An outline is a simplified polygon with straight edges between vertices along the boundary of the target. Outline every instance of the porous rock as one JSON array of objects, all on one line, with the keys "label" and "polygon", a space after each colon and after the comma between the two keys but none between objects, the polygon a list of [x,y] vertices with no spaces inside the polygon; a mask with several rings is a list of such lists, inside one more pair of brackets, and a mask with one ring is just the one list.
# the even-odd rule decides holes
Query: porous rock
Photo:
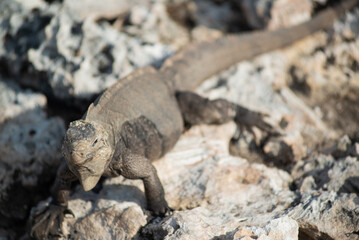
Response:
[{"label": "porous rock", "polygon": [[[92,200],[87,199],[79,188],[71,198],[69,206],[74,206],[80,197],[85,210],[75,219],[67,220],[66,231],[70,236],[74,236],[76,227],[87,222],[92,226],[98,225],[108,228],[98,223],[108,218],[110,222],[115,218],[112,211],[118,217],[124,213],[115,209],[126,209],[132,206],[143,210],[136,213],[141,220],[132,227],[140,230],[131,232],[120,226],[117,234],[125,237],[164,239],[191,239],[191,236],[199,237],[232,239],[236,236],[256,239],[280,239],[287,235],[294,239],[299,237],[340,239],[344,235],[354,239],[356,228],[356,215],[355,210],[357,206],[356,185],[357,161],[355,157],[334,158],[330,155],[323,157],[313,155],[310,160],[298,162],[291,174],[296,179],[294,188],[299,191],[292,191],[290,187],[293,179],[287,172],[260,164],[249,163],[246,159],[230,156],[228,152],[228,142],[235,129],[233,123],[218,127],[206,126],[195,127],[185,133],[172,151],[161,160],[154,163],[166,192],[166,199],[175,212],[163,219],[146,218],[145,201],[141,181],[126,180],[121,177],[104,181],[102,190],[97,194],[92,194]],[[206,81],[198,90],[202,95],[212,98],[225,97],[234,102],[240,103],[251,109],[270,113],[270,118],[276,122],[285,121],[283,129],[285,134],[278,139],[288,145],[295,156],[288,157],[294,162],[314,150],[315,145],[326,139],[331,131],[318,113],[311,108],[289,88],[284,85],[286,73],[291,65],[285,60],[294,59],[295,53],[274,52],[257,58],[252,62],[244,62]],[[276,140],[270,140],[266,144],[275,158],[283,154],[276,145]],[[82,230],[83,233],[96,238],[96,233]],[[113,209],[107,216],[108,209]],[[302,50],[296,54],[304,54]],[[280,227],[287,225],[286,229]]]},{"label": "porous rock", "polygon": [[[1,168],[0,172],[0,213],[1,217],[7,219],[4,224],[1,220],[1,226],[10,227],[13,219],[24,220],[31,205],[39,200],[36,191],[44,185],[48,186],[50,180],[55,172],[61,157],[61,143],[65,129],[63,121],[59,118],[55,117],[48,118],[43,109],[46,105],[46,99],[43,95],[27,90],[22,90],[15,84],[3,79],[0,82],[0,161]],[[32,194],[31,199],[26,195]]]},{"label": "porous rock", "polygon": [[1,74],[11,75],[19,77],[25,65],[27,51],[31,48],[36,48],[40,45],[44,38],[44,28],[49,22],[53,14],[59,6],[55,4],[50,7],[44,2],[40,0],[38,1],[19,1],[5,0],[0,2],[0,59],[1,63],[0,70]]},{"label": "porous rock", "polygon": [[[356,76],[354,63],[357,41],[348,33],[332,46],[341,50],[330,50],[336,63],[340,63],[340,70],[333,65],[333,58],[322,50],[327,42],[317,35],[308,42],[295,44],[295,50],[277,51],[240,64],[206,81],[197,91],[208,98],[224,97],[249,108],[269,114],[269,120],[281,126],[284,135],[267,139],[254,129],[257,139],[247,132],[242,133],[241,141],[251,154],[250,147],[253,142],[264,143],[258,153],[280,160],[280,168],[298,162],[290,173],[280,169],[253,163],[243,158],[230,156],[228,152],[228,142],[235,131],[235,125],[229,124],[218,127],[208,126],[198,126],[186,132],[173,150],[162,159],[154,163],[165,189],[167,200],[175,212],[164,218],[152,218],[145,209],[146,202],[141,181],[126,180],[121,177],[106,180],[92,192],[83,192],[78,185],[70,196],[69,207],[76,217],[67,216],[63,229],[66,238],[86,239],[117,238],[145,239],[151,237],[157,239],[188,239],[192,236],[218,239],[281,239],[285,234],[293,239],[302,238],[342,239],[343,235],[350,239],[357,236],[357,160],[355,154],[348,154],[345,149],[350,149],[359,143],[352,142],[345,148],[340,147],[340,155],[313,155],[319,144],[337,136],[323,119],[321,107],[309,106],[305,98],[300,97],[295,87],[287,86],[289,74],[298,77],[315,76],[315,80],[334,81],[339,76],[341,84],[352,76]],[[28,52],[29,60],[36,71],[44,73],[49,79],[49,85],[59,99],[86,98],[100,91],[118,78],[138,67],[151,64],[167,54],[167,48],[157,42],[157,34],[144,36],[138,29],[146,29],[149,34],[156,24],[153,19],[167,19],[150,16],[155,9],[160,15],[165,13],[163,6],[153,4],[153,8],[140,6],[130,10],[130,26],[121,28],[128,33],[144,39],[139,40],[118,32],[109,21],[94,22],[90,17],[78,18],[63,8],[55,13],[45,29],[45,41]],[[319,89],[327,84],[318,81],[307,81],[311,89]],[[293,62],[301,55],[307,62],[305,67]],[[354,102],[356,95],[348,92],[340,92]],[[333,68],[337,74],[326,74],[325,68]],[[307,155],[313,156],[303,161],[298,161]],[[181,35],[183,29],[173,29]],[[7,177],[4,182],[12,181],[12,177]],[[342,90],[342,85],[332,89]],[[348,86],[356,85],[354,80]],[[348,70],[345,65],[354,68]],[[227,13],[227,8],[220,9]],[[315,71],[318,66],[322,71]]]},{"label": "porous rock", "polygon": [[295,181],[300,192],[300,203],[288,211],[288,215],[298,221],[301,234],[309,239],[357,239],[357,235],[358,229],[357,224],[359,220],[357,209],[359,205],[359,197],[358,199],[359,185],[358,175],[359,167],[359,162],[357,158],[350,156],[351,151],[347,150],[347,156],[336,159],[331,155],[323,155],[313,156],[306,161],[298,162],[292,171],[292,175],[297,179]]},{"label": "porous rock", "polygon": [[[357,121],[358,117],[357,98],[359,90],[358,79],[359,77],[357,69],[359,56],[358,48],[359,44],[357,37],[359,32],[357,28],[358,16],[358,10],[353,10],[344,17],[342,21],[337,21],[334,25],[334,32],[326,36],[316,43],[317,47],[311,50],[306,54],[299,54],[290,67],[292,73],[288,79],[288,83],[293,91],[298,92],[298,97],[305,101],[326,123],[335,132],[337,137],[347,134],[352,137],[358,135]],[[338,116],[346,116],[344,119]]]},{"label": "porous rock", "polygon": [[46,38],[38,48],[29,50],[29,60],[37,71],[45,72],[48,77],[49,84],[55,97],[67,101],[75,98],[75,105],[78,99],[89,99],[104,90],[135,69],[147,65],[153,64],[169,54],[171,50],[165,46],[158,43],[147,43],[137,39],[129,37],[125,34],[119,32],[107,22],[96,23],[90,17],[83,20],[77,16],[72,14],[67,8],[63,7],[51,20],[50,24],[45,28]]},{"label": "porous rock", "polygon": [[[151,236],[156,239],[192,239],[196,236],[200,238],[213,237],[224,235],[235,230],[239,224],[258,225],[264,225],[276,215],[286,209],[295,198],[289,187],[292,178],[284,171],[257,164],[250,164],[244,159],[233,157],[228,154],[228,146],[227,142],[234,129],[233,124],[228,124],[221,127],[195,127],[184,135],[171,153],[155,163],[159,175],[166,191],[166,198],[170,206],[176,210],[173,214],[164,219],[153,219],[149,225],[145,210],[146,202],[144,196],[142,182],[138,180],[129,180],[121,177],[105,180],[99,193],[85,193],[78,187],[69,203],[69,208],[74,210],[76,218],[67,218],[64,230],[69,236],[77,236],[81,239],[92,238],[101,238],[102,230],[95,230],[99,227],[107,229],[106,236],[112,238],[120,236],[126,238],[136,237],[140,239]],[[116,230],[110,230],[111,222],[115,222],[120,219]],[[125,214],[129,211],[129,216],[135,215],[137,222]],[[267,196],[273,196],[269,202]],[[199,133],[203,134],[207,137],[200,136]],[[142,230],[137,230],[144,226]]]},{"label": "porous rock", "polygon": [[229,239],[239,239],[250,240],[254,239],[267,240],[294,240],[298,239],[298,223],[294,220],[286,216],[271,220],[268,224],[263,227],[244,227],[239,229],[233,234],[233,238],[226,238]]},{"label": "porous rock", "polygon": [[[173,48],[159,42],[162,38],[158,36],[158,32],[150,30],[140,36],[131,37],[128,33],[121,33],[107,21],[94,21],[100,17],[109,18],[113,15],[117,16],[129,11],[129,7],[136,3],[125,1],[116,5],[114,0],[108,5],[101,3],[101,7],[95,8],[99,4],[95,1],[83,1],[72,4],[67,1],[61,5],[57,3],[48,4],[41,1],[28,2],[4,0],[1,4],[0,25],[0,51],[1,73],[13,77],[24,86],[40,91],[48,96],[63,100],[69,104],[81,105],[137,68],[147,65],[159,66],[163,58],[173,53]],[[166,16],[163,4],[156,4],[153,11],[148,11],[148,20],[143,25],[154,30],[160,16],[165,19],[161,21],[166,27],[159,32],[173,37],[168,41],[178,41],[183,33],[173,34],[179,28]],[[79,6],[86,6],[97,11],[97,16],[93,15],[94,11],[90,11],[83,16],[84,8]],[[146,37],[152,34],[152,42],[148,41],[151,37]]]}]

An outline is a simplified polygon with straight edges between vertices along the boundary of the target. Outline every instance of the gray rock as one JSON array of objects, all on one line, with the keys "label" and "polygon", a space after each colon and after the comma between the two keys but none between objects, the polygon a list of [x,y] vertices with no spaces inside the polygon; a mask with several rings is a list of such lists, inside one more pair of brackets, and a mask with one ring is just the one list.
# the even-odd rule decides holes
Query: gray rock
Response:
[{"label": "gray rock", "polygon": [[[327,191],[331,191],[339,193],[354,193],[358,192],[359,184],[357,174],[359,167],[359,163],[357,158],[349,156],[335,160],[331,155],[317,155],[319,156],[314,156],[308,161],[298,162],[294,168],[293,167],[292,175],[296,177],[298,184],[298,188],[301,189],[303,184],[307,184],[308,181],[314,183],[311,188],[305,188],[306,192]],[[307,180],[307,178],[312,179],[314,180]]]},{"label": "gray rock", "polygon": [[60,118],[54,117],[48,118],[43,110],[46,106],[46,99],[43,95],[27,90],[21,90],[16,84],[1,80],[0,85],[0,170],[0,218],[3,219],[0,226],[9,228],[13,228],[13,221],[24,221],[31,206],[41,197],[38,193],[42,186],[47,186],[55,173],[61,158],[61,143],[65,130],[64,123]]},{"label": "gray rock", "polygon": [[[356,178],[357,158],[349,157],[337,160],[330,155],[313,155],[307,162],[301,161],[297,163],[290,175],[285,171],[259,164],[249,163],[246,159],[230,156],[228,152],[228,142],[235,130],[235,125],[230,123],[222,126],[197,126],[186,132],[172,151],[162,159],[154,163],[166,192],[166,198],[170,206],[175,209],[174,213],[162,219],[147,217],[146,204],[141,181],[128,180],[117,178],[105,180],[99,193],[84,193],[78,186],[68,205],[75,213],[76,218],[67,218],[63,230],[68,238],[105,238],[164,239],[221,238],[230,239],[245,237],[261,239],[283,239],[287,236],[294,240],[301,236],[338,238],[343,232],[352,233],[356,231],[355,225],[349,224],[350,220],[356,221],[355,217],[344,217],[347,209],[353,215],[356,204],[352,192],[357,190]],[[285,84],[290,62],[304,51],[293,50],[265,54],[251,62],[244,62],[208,80],[198,89],[199,93],[210,98],[224,97],[252,109],[269,113],[269,120],[275,123],[282,122],[284,135],[271,139],[264,144],[263,152],[277,160],[285,149],[293,154],[286,157],[293,163],[314,151],[316,146],[326,139],[336,136],[322,119],[320,114],[312,109]],[[343,217],[347,226],[341,230],[332,230],[343,225],[336,225],[334,212]],[[259,140],[247,133],[243,133],[247,148],[250,141],[259,141],[265,137],[255,131]],[[298,191],[293,191],[290,187],[294,178]],[[348,208],[339,210],[340,204],[348,204]],[[133,216],[140,221],[132,222]],[[328,202],[335,204],[326,208]],[[117,227],[110,229],[112,223]],[[309,44],[315,48],[316,44]],[[332,224],[329,219],[334,219]]]},{"label": "gray rock", "polygon": [[357,211],[359,204],[358,194],[359,192],[359,177],[358,179],[359,164],[358,159],[350,156],[342,158],[335,159],[330,155],[319,155],[313,157],[307,161],[299,162],[292,171],[292,175],[296,177],[296,181],[301,193],[300,203],[288,211],[288,215],[298,221],[301,235],[313,239],[358,239],[356,233],[358,230],[357,224],[359,220]]},{"label": "gray rock", "polygon": [[119,28],[123,31],[131,36],[135,36],[145,42],[154,44],[157,43],[162,43],[168,45],[177,50],[182,47],[186,46],[190,41],[190,35],[188,30],[183,26],[176,22],[170,17],[168,7],[162,2],[158,2],[150,5],[139,5],[134,7],[129,11],[128,24]]},{"label": "gray rock", "polygon": [[271,0],[258,0],[254,1],[248,0],[238,1],[248,24],[252,27],[256,29],[261,29],[265,28],[272,29],[276,29],[282,27],[288,27],[305,21],[309,19],[311,14],[312,8],[312,0],[279,0],[275,1]]},{"label": "gray rock", "polygon": [[[77,185],[70,198],[69,207],[76,217],[67,216],[63,226],[64,238],[77,239],[199,239],[309,239],[355,239],[357,231],[358,184],[358,162],[359,144],[350,133],[356,131],[357,79],[356,66],[357,52],[356,27],[358,11],[342,23],[337,23],[332,39],[322,33],[303,41],[286,50],[273,52],[239,64],[206,81],[196,92],[211,98],[225,98],[254,110],[269,113],[268,121],[281,126],[284,135],[269,139],[255,129],[255,136],[243,131],[239,140],[241,157],[229,156],[228,143],[235,131],[235,126],[231,123],[221,126],[198,126],[185,133],[172,151],[162,159],[154,163],[165,189],[168,203],[175,211],[164,218],[152,218],[147,210],[142,182],[121,178],[107,179],[93,192],[84,192]],[[147,65],[159,66],[162,60],[178,48],[188,43],[192,39],[204,39],[222,34],[205,28],[209,26],[223,30],[232,19],[233,10],[228,3],[218,3],[197,1],[196,28],[190,31],[173,20],[163,2],[132,6],[138,1],[120,1],[118,6],[112,8],[113,1],[107,0],[108,5],[88,0],[75,2],[65,1],[62,5],[37,1],[0,1],[0,58],[11,75],[20,74],[31,86],[72,104],[79,104],[84,99],[89,99],[135,69]],[[22,90],[15,86],[0,81],[0,211],[3,217],[0,222],[0,237],[16,238],[15,231],[4,229],[11,227],[15,220],[25,219],[32,204],[42,198],[34,187],[50,189],[43,183],[54,177],[54,171],[61,158],[59,150],[64,129],[63,121],[57,117],[48,118],[43,109],[46,105],[46,98],[41,94]],[[328,120],[325,107],[334,108],[325,97],[328,92],[348,100],[342,109],[353,109],[351,114],[331,114],[334,120],[343,119],[344,125],[349,121],[341,116],[350,116],[352,131],[346,129],[348,136],[339,141],[335,148],[325,154],[314,154],[321,146],[344,134]],[[270,11],[275,11],[279,20],[287,14],[280,4],[300,3],[289,22],[300,21],[309,16],[311,2],[282,0],[273,5]],[[252,1],[264,13],[253,26],[265,23],[269,9],[268,1]],[[252,163],[252,158],[265,158],[265,164]],[[284,167],[295,165],[289,172],[268,165]],[[47,206],[49,199],[37,206],[35,210]],[[316,96],[312,102],[307,100],[314,91]],[[318,98],[327,104],[317,104]],[[279,21],[275,27],[284,23]],[[253,149],[256,142],[259,147]]]},{"label": "gray rock", "polygon": [[[147,225],[148,221],[142,183],[140,180],[128,180],[121,177],[105,180],[99,194],[84,192],[78,186],[69,203],[69,207],[75,214],[76,218],[67,218],[63,230],[67,237],[72,237],[80,239],[90,239],[129,238],[133,237],[140,238],[152,236],[156,239],[193,239],[197,237],[209,238],[224,235],[234,230],[240,225],[264,225],[274,217],[288,207],[294,199],[294,195],[289,188],[291,177],[284,171],[255,164],[250,164],[244,159],[229,156],[227,142],[233,130],[233,124],[228,124],[221,127],[196,127],[187,132],[180,140],[173,151],[155,163],[157,170],[166,191],[166,198],[170,206],[177,210],[173,214],[162,220],[154,219],[151,224]],[[133,217],[138,221],[132,221]],[[145,225],[141,231],[138,230]],[[272,196],[269,201],[268,196]]]},{"label": "gray rock", "polygon": [[304,195],[300,203],[287,214],[298,221],[300,236],[306,239],[358,239],[357,233],[359,220],[358,215],[358,208],[359,200],[357,194],[340,194],[330,191],[326,191],[318,195],[319,194]]},{"label": "gray rock", "polygon": [[[351,30],[351,37],[349,38],[343,34],[350,25],[356,26],[355,22],[358,21],[358,11],[354,10],[346,16],[343,21],[337,21],[334,28],[336,29],[333,33],[326,36],[317,35],[317,47],[311,50],[309,54],[303,54],[297,55],[297,59],[293,61],[291,68],[293,74],[291,74],[289,84],[293,90],[315,110],[332,130],[336,132],[336,138],[346,134],[354,139],[358,135],[357,120],[358,105],[356,104],[359,90],[357,64],[358,54],[357,47],[359,43],[356,37],[355,29]],[[344,118],[339,116],[347,116]]]},{"label": "gray rock", "polygon": [[359,26],[358,9],[356,9],[355,12],[348,13],[345,17],[345,20],[340,22],[338,22],[334,25],[334,29],[336,33],[336,36],[341,36],[339,37],[344,38],[350,40],[354,40],[359,33]]},{"label": "gray rock", "polygon": [[171,52],[169,48],[158,43],[152,43],[148,44],[137,39],[129,37],[125,34],[119,32],[106,22],[103,22],[99,24],[88,18],[83,20],[63,7],[51,20],[50,24],[45,28],[46,36],[45,41],[36,49],[32,49],[28,52],[29,60],[33,65],[36,71],[45,72],[48,77],[48,83],[52,90],[55,97],[69,102],[74,97],[76,105],[80,99],[91,99],[94,95],[99,93],[135,69],[147,65],[154,64],[162,59]]},{"label": "gray rock", "polygon": [[246,239],[250,240],[254,239],[269,240],[294,240],[298,239],[298,223],[294,220],[286,216],[284,217],[278,218],[271,220],[268,224],[263,227],[245,227],[241,228],[234,233],[232,238],[227,237],[226,239]]},{"label": "gray rock", "polygon": [[45,37],[44,28],[49,22],[54,12],[57,8],[56,4],[49,6],[44,2],[40,1],[19,1],[5,0],[0,2],[0,60],[2,64],[0,71],[3,74],[8,74],[19,77],[25,67],[26,57],[27,51],[31,48],[38,48]]}]

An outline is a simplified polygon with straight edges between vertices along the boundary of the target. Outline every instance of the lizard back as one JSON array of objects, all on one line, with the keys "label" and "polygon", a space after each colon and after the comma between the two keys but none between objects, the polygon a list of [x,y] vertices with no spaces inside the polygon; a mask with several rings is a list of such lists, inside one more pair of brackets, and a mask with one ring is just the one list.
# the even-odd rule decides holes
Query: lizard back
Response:
[{"label": "lizard back", "polygon": [[171,149],[183,131],[183,120],[174,95],[172,93],[161,79],[157,71],[151,67],[145,67],[134,72],[117,83],[104,92],[89,108],[84,118],[87,120],[99,122],[112,131],[116,142],[118,142],[119,134],[124,133],[123,124],[132,124],[141,121],[145,121],[154,127],[160,138],[162,147],[158,156],[162,155]]}]

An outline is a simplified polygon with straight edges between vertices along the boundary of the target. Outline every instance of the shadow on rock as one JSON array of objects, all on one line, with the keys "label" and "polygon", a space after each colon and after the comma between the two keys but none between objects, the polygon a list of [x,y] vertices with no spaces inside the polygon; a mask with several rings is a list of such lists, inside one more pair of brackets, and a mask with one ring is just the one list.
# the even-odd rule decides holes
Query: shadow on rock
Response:
[{"label": "shadow on rock", "polygon": [[350,177],[346,179],[344,183],[340,188],[338,191],[338,193],[354,193],[358,195],[359,195],[359,177]]}]

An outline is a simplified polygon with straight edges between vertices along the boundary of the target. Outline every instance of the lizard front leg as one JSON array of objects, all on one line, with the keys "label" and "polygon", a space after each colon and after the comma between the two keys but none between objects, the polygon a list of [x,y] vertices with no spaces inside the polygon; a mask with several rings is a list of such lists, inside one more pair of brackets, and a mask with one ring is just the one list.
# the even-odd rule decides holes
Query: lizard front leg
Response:
[{"label": "lizard front leg", "polygon": [[147,199],[148,209],[152,211],[156,215],[164,216],[170,210],[164,196],[165,196],[163,187],[158,177],[156,169],[146,157],[140,155],[129,153],[125,153],[127,154],[123,154],[122,161],[120,168],[120,174],[126,178],[131,179],[142,179],[144,184],[146,199]]},{"label": "lizard front leg", "polygon": [[38,212],[35,212],[32,217],[33,221],[32,220],[31,236],[37,239],[47,239],[49,235],[61,236],[62,234],[61,230],[64,217],[65,214],[71,214],[73,215],[72,211],[67,208],[68,200],[72,181],[76,180],[76,178],[72,172],[68,168],[66,163],[64,163],[59,167],[54,185],[52,189],[52,201],[48,207]]},{"label": "lizard front leg", "polygon": [[188,127],[200,124],[223,124],[230,121],[234,121],[240,129],[245,128],[252,132],[252,127],[257,127],[262,130],[271,133],[276,133],[276,130],[264,120],[265,114],[249,110],[237,104],[228,101],[224,99],[209,100],[208,98],[204,98],[194,93],[181,91],[176,93],[176,97],[186,125]]}]

